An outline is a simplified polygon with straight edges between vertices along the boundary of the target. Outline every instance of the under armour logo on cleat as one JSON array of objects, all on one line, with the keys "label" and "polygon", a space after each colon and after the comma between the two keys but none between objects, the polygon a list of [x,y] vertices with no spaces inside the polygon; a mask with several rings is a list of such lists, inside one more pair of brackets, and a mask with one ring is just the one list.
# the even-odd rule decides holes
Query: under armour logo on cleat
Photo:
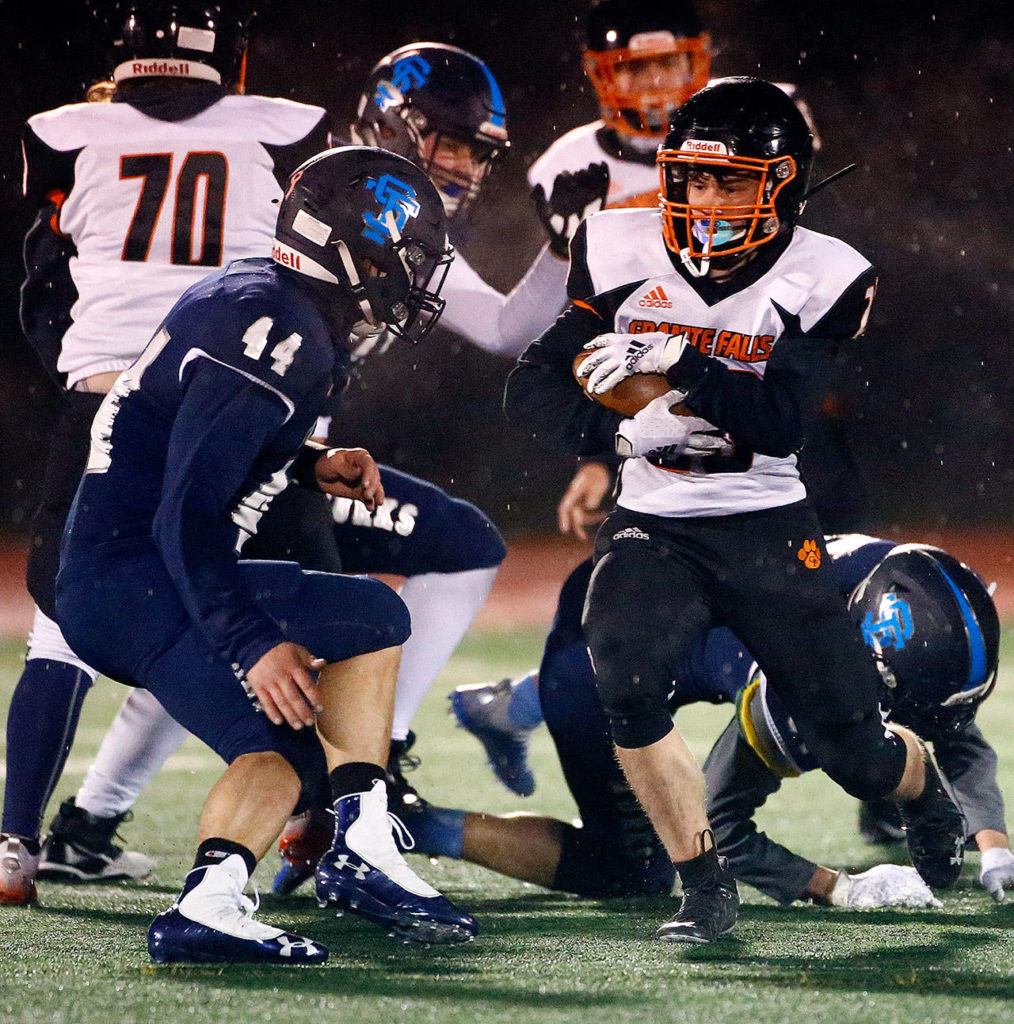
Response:
[{"label": "under armour logo on cleat", "polygon": [[371,869],[366,863],[362,862],[356,864],[345,854],[340,854],[336,861],[336,867],[340,870],[350,870],[355,872],[357,880],[364,880]]},{"label": "under armour logo on cleat", "polygon": [[308,956],[313,956],[319,952],[314,943],[308,940],[302,940],[292,941],[287,935],[280,935],[277,940],[281,947],[278,954],[283,957],[293,957],[293,950],[305,950]]}]

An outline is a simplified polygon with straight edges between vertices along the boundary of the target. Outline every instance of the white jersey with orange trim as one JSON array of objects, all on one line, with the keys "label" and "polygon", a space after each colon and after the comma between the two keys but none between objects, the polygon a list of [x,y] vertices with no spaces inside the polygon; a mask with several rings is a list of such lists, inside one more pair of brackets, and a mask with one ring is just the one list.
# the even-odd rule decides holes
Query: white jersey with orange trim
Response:
[{"label": "white jersey with orange trim", "polygon": [[659,171],[654,159],[655,153],[653,148],[643,162],[624,158],[603,148],[597,134],[605,128],[604,122],[600,120],[573,129],[554,142],[532,165],[528,173],[528,181],[533,187],[541,183],[548,197],[551,193],[556,176],[563,172],[575,172],[595,163],[605,163],[609,170],[610,180],[606,208],[631,207],[657,207],[660,184]]},{"label": "white jersey with orange trim", "polygon": [[[55,366],[69,387],[92,374],[125,369],[133,362],[182,292],[201,278],[234,259],[269,254],[280,196],[278,158],[308,137],[316,138],[325,114],[322,108],[275,98],[227,95],[184,120],[165,120],[148,116],[127,102],[73,104],[33,116],[26,131],[26,193],[43,205],[47,199],[59,213],[52,225],[74,245],[67,266],[76,293]],[[52,167],[61,167],[64,184]]]},{"label": "white jersey with orange trim", "polygon": [[[599,315],[607,319],[600,330],[628,334],[655,332],[686,335],[695,350],[710,360],[700,362],[699,378],[704,378],[708,361],[717,361],[733,372],[764,378],[773,359],[792,387],[832,351],[835,344],[862,331],[877,282],[871,265],[859,252],[837,239],[798,227],[776,260],[761,249],[753,275],[743,272],[744,286],[717,293],[677,270],[663,239],[661,213],[649,210],[616,210],[597,213],[583,222],[584,242],[572,250],[571,292],[578,283]],[[801,500],[807,494],[798,473],[796,456],[775,457],[754,452],[740,444],[731,459],[681,457],[674,461],[629,458],[623,462],[618,504],[634,511],[663,516],[712,516],[771,508]],[[764,400],[756,403],[755,416],[765,416]],[[796,344],[778,353],[780,343],[788,338]],[[730,393],[715,408],[735,400]]]}]

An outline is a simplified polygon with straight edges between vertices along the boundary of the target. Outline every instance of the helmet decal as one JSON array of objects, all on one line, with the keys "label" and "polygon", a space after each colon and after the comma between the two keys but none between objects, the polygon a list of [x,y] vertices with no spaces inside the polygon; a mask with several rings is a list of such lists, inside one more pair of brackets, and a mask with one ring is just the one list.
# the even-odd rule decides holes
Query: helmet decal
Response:
[{"label": "helmet decal", "polygon": [[981,628],[964,594],[945,571],[941,567],[940,571],[953,594],[960,610],[968,638],[970,659],[969,678],[963,690],[972,689],[980,685],[986,676],[987,668],[987,659],[984,640]]},{"label": "helmet decal", "polygon": [[872,611],[867,612],[861,624],[863,638],[867,645],[879,653],[885,646],[898,650],[904,648],[907,641],[913,636],[914,630],[911,609],[908,603],[896,594],[887,592],[881,599],[878,611],[879,618],[874,620]]},{"label": "helmet decal", "polygon": [[[407,219],[416,217],[421,209],[414,190],[410,185],[391,175],[385,174],[378,179],[368,178],[364,187],[373,192],[382,209],[380,215],[364,210],[363,219],[366,226],[362,233],[364,237],[383,245],[387,241],[397,241]],[[394,231],[388,216],[393,215]]]},{"label": "helmet decal", "polygon": [[400,92],[405,93],[418,86],[424,85],[429,79],[432,69],[430,63],[420,54],[414,54],[405,57],[395,62],[393,70],[392,83]]}]

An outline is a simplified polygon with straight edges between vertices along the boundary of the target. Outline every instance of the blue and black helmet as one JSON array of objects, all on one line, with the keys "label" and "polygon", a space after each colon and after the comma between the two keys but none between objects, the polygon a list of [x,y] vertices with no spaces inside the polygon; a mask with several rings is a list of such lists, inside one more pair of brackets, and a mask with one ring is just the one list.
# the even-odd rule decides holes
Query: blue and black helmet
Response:
[{"label": "blue and black helmet", "polygon": [[[355,141],[392,151],[419,164],[430,176],[439,191],[449,217],[461,212],[473,201],[496,158],[509,146],[505,106],[501,89],[488,67],[474,55],[452,45],[422,42],[404,46],[386,55],[373,67],[362,93],[352,131]],[[431,158],[442,135],[469,146],[474,164],[469,173],[438,167]]]},{"label": "blue and black helmet", "polygon": [[973,570],[939,548],[915,544],[894,546],[854,591],[848,605],[867,645],[872,649],[885,687],[884,701],[892,719],[931,739],[959,731],[971,722],[979,705],[992,691],[997,675],[1000,629],[996,608],[985,583]]},{"label": "blue and black helmet", "polygon": [[372,147],[350,146],[327,150],[307,160],[293,172],[279,210],[273,252],[275,261],[303,275],[341,287],[352,302],[364,333],[385,329],[418,342],[436,323],[445,302],[438,295],[453,253],[447,242],[445,216],[440,198],[426,174],[417,165],[393,153]]}]

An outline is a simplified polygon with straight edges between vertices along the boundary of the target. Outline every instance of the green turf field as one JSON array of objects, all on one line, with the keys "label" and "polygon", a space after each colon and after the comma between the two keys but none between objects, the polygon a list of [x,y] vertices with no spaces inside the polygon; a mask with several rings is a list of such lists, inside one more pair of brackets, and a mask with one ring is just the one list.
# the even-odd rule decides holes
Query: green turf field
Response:
[{"label": "green turf field", "polygon": [[[42,883],[37,908],[0,908],[0,1022],[38,1022],[330,1022],[408,1024],[467,1021],[679,1022],[827,1022],[831,1024],[1012,1021],[1014,1011],[1014,902],[996,907],[976,882],[979,856],[971,854],[962,880],[940,910],[855,912],[808,907],[781,908],[748,888],[734,937],[705,948],[672,948],[652,940],[654,927],[673,912],[670,902],[654,900],[590,901],[554,894],[458,863],[414,864],[424,875],[479,917],[484,932],[468,947],[426,950],[402,946],[361,920],[325,915],[305,891],[290,899],[264,896],[260,916],[325,942],[332,950],[331,962],[322,968],[152,967],[143,940],[151,918],[170,903],[192,856],[199,808],[220,767],[212,755],[190,740],[143,796],[125,833],[131,845],[159,857],[154,876],[137,884],[75,887]],[[537,793],[525,802],[501,789],[485,768],[479,744],[445,717],[445,694],[457,683],[494,678],[529,667],[539,652],[539,635],[471,634],[434,689],[417,720],[423,764],[414,777],[424,795],[439,802],[498,812],[523,807],[569,818],[574,813],[543,729],[534,746]],[[865,868],[877,860],[855,835],[853,803],[817,774],[789,782],[761,818],[767,831],[827,866]],[[102,680],[86,704],[81,727],[57,799],[72,794],[125,690]],[[1001,753],[1001,783],[1014,793],[1014,669],[1008,667],[978,719]],[[708,706],[684,715],[680,723],[700,759],[729,716],[729,709]],[[0,645],[0,716],[19,672],[19,648]],[[269,888],[274,857],[255,876],[261,887]],[[1013,634],[1007,636],[1001,663],[1014,664]]]}]

